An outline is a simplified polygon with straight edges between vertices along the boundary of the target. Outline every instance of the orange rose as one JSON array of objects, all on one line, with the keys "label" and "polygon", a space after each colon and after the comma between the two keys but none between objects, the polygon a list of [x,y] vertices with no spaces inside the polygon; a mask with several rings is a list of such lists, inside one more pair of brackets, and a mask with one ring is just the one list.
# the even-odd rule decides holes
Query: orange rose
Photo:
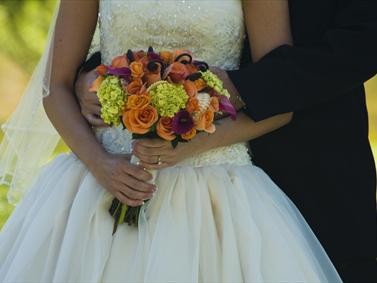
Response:
[{"label": "orange rose", "polygon": [[97,92],[100,86],[104,79],[104,77],[102,76],[98,76],[100,77],[96,77],[98,78],[94,81],[93,82],[90,88],[89,89],[90,92]]},{"label": "orange rose", "polygon": [[173,56],[172,52],[166,51],[163,51],[159,52],[159,54],[160,58],[165,62],[163,63],[170,64],[172,63]]},{"label": "orange rose", "polygon": [[127,105],[127,109],[142,109],[149,105],[151,100],[151,98],[149,95],[145,94],[141,94],[139,95],[132,95],[128,96]]},{"label": "orange rose", "polygon": [[181,135],[181,138],[185,140],[190,140],[196,135],[197,131],[195,128],[193,128],[188,132],[186,133]]},{"label": "orange rose", "polygon": [[135,61],[130,64],[131,74],[133,78],[139,78],[143,77],[144,73],[144,67],[143,63]]},{"label": "orange rose", "polygon": [[178,83],[184,80],[189,74],[189,73],[185,65],[176,61],[169,66],[169,70],[168,75],[173,83]]},{"label": "orange rose", "polygon": [[165,140],[170,141],[174,140],[176,137],[173,132],[172,129],[172,121],[173,119],[169,117],[162,117],[158,122],[156,127],[157,133],[161,138]]},{"label": "orange rose", "polygon": [[200,110],[199,103],[198,99],[194,97],[190,97],[187,104],[186,109],[189,113],[191,113],[196,112]]},{"label": "orange rose", "polygon": [[198,68],[193,64],[186,64],[186,67],[189,73],[191,74],[196,73],[198,72]]},{"label": "orange rose", "polygon": [[118,56],[113,59],[111,65],[111,66],[115,68],[119,68],[128,67],[128,62],[126,56],[122,55],[123,56]]},{"label": "orange rose", "polygon": [[107,67],[104,65],[102,64],[96,67],[96,71],[98,75],[102,76],[106,75],[107,71]]},{"label": "orange rose", "polygon": [[196,87],[195,83],[189,80],[185,80],[183,84],[183,85],[188,96],[192,97],[196,96],[197,92],[198,92]]},{"label": "orange rose", "polygon": [[141,79],[136,79],[127,85],[126,89],[127,93],[131,94],[138,94],[143,92],[144,91],[144,87],[143,83]]},{"label": "orange rose", "polygon": [[158,118],[158,114],[156,109],[149,105],[142,109],[133,109],[125,111],[122,118],[124,124],[128,130],[132,133],[141,134],[145,134],[149,131],[153,124],[157,122]]},{"label": "orange rose", "polygon": [[214,112],[209,110],[208,110],[198,116],[198,119],[196,127],[197,130],[204,131],[208,133],[212,133],[215,132],[216,129],[214,123],[213,125],[214,116]]},{"label": "orange rose", "polygon": [[219,101],[218,97],[213,96],[212,98],[211,96],[210,103],[209,109],[212,111],[217,112],[219,111]]}]

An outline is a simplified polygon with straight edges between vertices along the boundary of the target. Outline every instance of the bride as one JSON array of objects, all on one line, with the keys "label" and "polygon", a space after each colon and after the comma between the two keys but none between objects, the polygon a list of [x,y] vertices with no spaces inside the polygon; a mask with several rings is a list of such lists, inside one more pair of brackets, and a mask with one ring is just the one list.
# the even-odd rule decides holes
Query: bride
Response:
[{"label": "bride", "polygon": [[[285,282],[341,282],[340,278],[320,244],[294,205],[259,167],[252,165],[245,142],[286,125],[292,114],[279,115],[256,124],[240,112],[236,121],[225,119],[220,121],[214,135],[200,135],[191,142],[179,145],[175,150],[167,143],[157,140],[147,140],[137,143],[132,151],[130,134],[118,128],[98,128],[93,132],[82,115],[73,94],[74,73],[87,54],[99,13],[102,58],[105,64],[128,49],[144,49],[150,45],[159,50],[183,48],[188,49],[211,65],[225,69],[238,68],[246,24],[253,47],[253,57],[256,61],[275,46],[291,42],[288,18],[287,1],[142,1],[61,1],[50,48],[46,52],[44,91],[44,108],[53,125],[72,150],[71,154],[62,154],[45,166],[0,233],[0,282]],[[107,211],[114,195],[128,205],[141,205],[145,199],[151,199],[141,210],[138,228],[120,224],[116,233],[112,235],[113,219]],[[131,165],[126,158],[131,152],[142,160],[143,167],[159,169],[156,185],[148,184],[151,175],[140,166]],[[28,150],[38,152],[37,146]]]}]

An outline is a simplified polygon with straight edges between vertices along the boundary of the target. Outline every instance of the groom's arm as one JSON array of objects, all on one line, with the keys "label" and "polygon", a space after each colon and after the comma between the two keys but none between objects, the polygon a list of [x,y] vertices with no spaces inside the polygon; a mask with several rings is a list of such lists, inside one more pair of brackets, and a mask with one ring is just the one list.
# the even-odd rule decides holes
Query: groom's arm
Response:
[{"label": "groom's arm", "polygon": [[103,120],[100,116],[100,112],[101,106],[98,97],[95,92],[89,90],[92,84],[97,77],[97,74],[95,70],[96,67],[101,64],[101,54],[98,50],[97,52],[90,54],[88,60],[83,63],[78,69],[76,74],[76,78],[74,88],[76,97],[78,102],[80,106],[81,113],[85,118],[91,126],[98,127],[102,127],[107,126]]},{"label": "groom's arm", "polygon": [[359,1],[348,1],[348,6],[336,14],[334,27],[326,32],[318,44],[304,47],[283,45],[271,51],[255,64],[251,64],[239,70],[227,72],[238,90],[247,106],[246,113],[257,121],[282,113],[291,112],[315,105],[335,98],[360,85],[377,73],[377,1]]}]

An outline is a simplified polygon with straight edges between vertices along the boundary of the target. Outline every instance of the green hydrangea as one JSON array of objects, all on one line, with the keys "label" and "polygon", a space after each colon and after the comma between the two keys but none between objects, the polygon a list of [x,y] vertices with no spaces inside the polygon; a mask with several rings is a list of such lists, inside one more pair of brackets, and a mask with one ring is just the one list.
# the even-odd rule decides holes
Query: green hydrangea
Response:
[{"label": "green hydrangea", "polygon": [[189,98],[183,86],[178,84],[174,84],[166,82],[157,84],[149,89],[149,93],[151,96],[151,104],[156,108],[159,115],[165,117],[172,117],[180,110],[186,107],[186,104]]},{"label": "green hydrangea", "polygon": [[211,72],[211,71],[208,70],[204,72],[200,72],[202,75],[202,79],[206,82],[209,87],[213,88],[216,92],[229,98],[230,96],[228,90],[223,87],[223,83],[219,78],[218,76]]},{"label": "green hydrangea", "polygon": [[118,126],[120,123],[120,117],[122,114],[124,108],[126,96],[121,84],[120,79],[114,76],[107,76],[101,84],[97,93],[99,100],[101,104],[101,117],[106,124],[110,125]]}]

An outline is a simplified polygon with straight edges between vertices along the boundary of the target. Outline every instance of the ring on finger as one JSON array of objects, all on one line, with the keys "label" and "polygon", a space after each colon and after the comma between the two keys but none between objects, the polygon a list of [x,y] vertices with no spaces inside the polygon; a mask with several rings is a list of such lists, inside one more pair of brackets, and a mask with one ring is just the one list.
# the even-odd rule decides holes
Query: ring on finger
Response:
[{"label": "ring on finger", "polygon": [[157,165],[162,165],[161,157],[162,156],[158,155]]}]

